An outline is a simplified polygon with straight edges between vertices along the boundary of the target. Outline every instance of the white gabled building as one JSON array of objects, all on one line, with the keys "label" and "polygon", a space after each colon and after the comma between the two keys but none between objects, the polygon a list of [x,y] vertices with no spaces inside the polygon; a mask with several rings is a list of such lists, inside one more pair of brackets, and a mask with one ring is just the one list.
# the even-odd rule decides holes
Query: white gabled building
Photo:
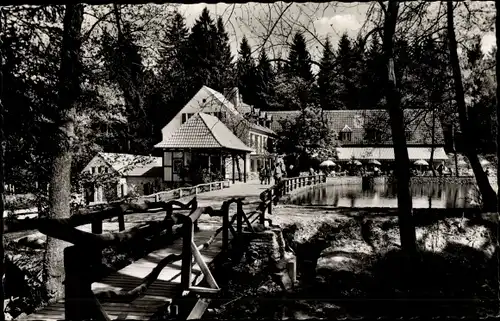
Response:
[{"label": "white gabled building", "polygon": [[[257,109],[243,103],[237,89],[229,90],[226,96],[204,85],[193,97],[173,118],[162,130],[162,141],[154,147],[163,150],[164,182],[171,183],[185,180],[180,174],[182,167],[194,166],[193,159],[202,164],[195,164],[214,171],[218,171],[223,178],[228,179],[238,177],[238,173],[233,172],[233,159],[238,160],[234,167],[236,172],[238,167],[243,175],[242,180],[246,180],[247,176],[256,175],[258,168],[271,161],[272,157],[268,147],[272,146],[276,134],[270,127],[272,119]],[[196,132],[202,132],[211,137],[211,140],[201,136]],[[196,120],[191,122],[188,121],[196,115]],[[223,131],[227,137],[231,139],[222,138]],[[204,145],[199,142],[205,141]]]},{"label": "white gabled building", "polygon": [[123,197],[132,192],[138,195],[146,195],[154,193],[161,190],[162,184],[161,174],[162,166],[162,157],[157,157],[115,153],[106,153],[100,152],[88,163],[82,171],[82,174],[88,174],[92,176],[110,177],[112,176],[117,178],[113,186],[109,187],[112,190],[106,190],[104,184],[99,184],[99,180],[95,183],[89,184],[84,187],[84,195],[85,199],[88,204],[97,204],[107,202],[106,195],[112,195],[118,198]]}]

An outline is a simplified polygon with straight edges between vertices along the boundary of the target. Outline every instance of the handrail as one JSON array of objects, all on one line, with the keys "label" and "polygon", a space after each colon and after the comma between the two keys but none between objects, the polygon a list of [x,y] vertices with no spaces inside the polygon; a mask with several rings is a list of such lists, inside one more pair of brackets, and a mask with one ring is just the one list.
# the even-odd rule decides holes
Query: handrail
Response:
[{"label": "handrail", "polygon": [[[209,191],[227,188],[231,185],[229,180],[225,180],[223,181],[219,181],[199,184],[194,186],[185,187],[181,187],[176,189],[154,193],[149,195],[145,195],[140,197],[142,199],[153,199],[157,202],[162,200],[162,196],[167,194],[178,195],[170,199],[181,198],[187,196],[193,195],[197,195],[202,187],[209,186]],[[185,195],[184,191],[189,191]],[[194,193],[188,193],[193,191],[194,188]]]},{"label": "handrail", "polygon": [[326,174],[314,174],[316,175],[301,176],[283,179],[278,183],[265,190],[259,195],[260,201],[259,205],[256,210],[260,211],[259,220],[260,224],[264,225],[266,221],[270,221],[265,217],[267,209],[267,213],[272,214],[272,206],[277,204],[282,196],[288,194],[295,189],[300,188],[305,186],[314,185],[326,182]]},{"label": "handrail", "polygon": [[[197,200],[195,196],[190,202],[184,204],[176,200],[165,202],[150,202],[146,201],[142,204],[134,203],[120,203],[113,207],[98,211],[94,211],[86,213],[78,213],[74,214],[68,218],[62,219],[35,218],[31,219],[4,221],[4,233],[10,233],[28,230],[40,229],[38,227],[46,228],[52,225],[68,227],[76,227],[88,224],[92,224],[92,233],[98,234],[102,234],[102,224],[104,220],[118,217],[119,229],[120,232],[125,230],[124,216],[127,215],[146,212],[155,212],[173,209],[187,209],[197,207]],[[177,208],[172,207],[177,205]]]},{"label": "handrail", "polygon": [[[77,214],[67,219],[39,219],[29,223],[29,227],[51,236],[74,244],[64,249],[65,273],[65,318],[74,320],[95,319],[110,320],[100,303],[109,302],[131,302],[145,294],[148,289],[157,279],[162,269],[176,261],[181,261],[181,268],[179,290],[193,292],[203,295],[217,294],[220,289],[208,266],[199,251],[209,248],[222,232],[222,249],[225,253],[229,249],[230,233],[234,239],[247,232],[254,232],[253,223],[258,219],[261,225],[267,221],[272,227],[272,220],[264,218],[266,211],[272,214],[272,202],[276,204],[281,196],[296,188],[307,185],[317,184],[326,180],[326,176],[321,174],[302,177],[288,178],[261,193],[258,209],[245,213],[243,206],[253,204],[245,202],[245,198],[232,198],[223,202],[219,210],[209,207],[199,207],[196,197],[186,204],[173,200],[166,202],[145,202],[141,204],[123,204],[110,210],[85,214]],[[100,263],[103,248],[109,246],[160,234],[165,230],[172,234],[172,226],[181,224],[179,231],[182,241],[182,252],[178,254],[171,254],[161,260],[153,270],[135,288],[124,291],[108,290],[91,291],[91,271],[93,266]],[[138,211],[150,210],[155,207],[167,211],[163,220],[150,222],[119,232],[102,234],[102,220],[118,215],[122,216]],[[204,213],[212,217],[222,217],[222,224],[204,244],[196,244],[194,239],[195,227]],[[194,286],[192,276],[192,268],[195,263],[199,266],[208,284],[208,287]],[[89,222],[93,224],[93,233],[85,232],[75,228]],[[190,210],[189,214],[174,213],[174,209]],[[236,204],[236,212],[231,217],[230,208],[232,204]],[[99,232],[95,234],[94,227],[99,221],[101,225]]]}]

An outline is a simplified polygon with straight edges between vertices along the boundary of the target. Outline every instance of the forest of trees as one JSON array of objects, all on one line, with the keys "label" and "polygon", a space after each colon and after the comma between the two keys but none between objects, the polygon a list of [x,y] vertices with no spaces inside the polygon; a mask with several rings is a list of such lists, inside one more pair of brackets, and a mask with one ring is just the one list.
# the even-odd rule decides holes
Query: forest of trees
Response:
[{"label": "forest of trees", "polygon": [[[154,144],[161,140],[161,129],[204,84],[220,92],[237,85],[245,102],[265,110],[301,110],[310,107],[328,110],[385,108],[385,95],[381,84],[385,71],[381,41],[377,32],[367,39],[360,37],[354,39],[343,33],[337,45],[324,38],[322,56],[316,62],[310,55],[304,33],[295,33],[286,59],[272,57],[264,49],[253,50],[245,36],[240,42],[237,56],[233,57],[230,49],[229,36],[221,16],[214,20],[206,7],[189,30],[181,13],[174,11],[165,12],[157,34],[147,36],[134,22],[131,8],[116,5],[108,17],[109,21],[100,34],[93,36],[88,29],[82,40],[81,92],[76,111],[75,144],[73,172],[77,173],[98,150],[144,154],[152,153]],[[2,49],[6,58],[3,65],[6,136],[6,183],[28,182],[42,185],[48,181],[50,145],[54,114],[57,109],[57,77],[60,60],[57,51],[62,40],[62,31],[59,25],[64,9],[57,6],[47,6],[37,9],[4,11],[8,22],[2,36]],[[439,117],[444,124],[454,121],[451,94],[452,79],[445,33],[411,42],[399,39],[394,43],[396,77],[401,94],[402,108],[425,108],[439,111]],[[474,108],[470,108],[470,116],[482,150],[494,151],[492,113],[494,109],[493,68],[494,52],[485,55],[481,50],[480,37],[475,37],[464,52],[465,70],[469,71],[465,80],[466,94],[473,98]],[[142,42],[149,37],[160,44],[152,65],[145,62],[151,57]],[[50,41],[43,43],[35,41],[40,29]],[[144,14],[156,18],[160,13],[146,10]],[[28,21],[30,17],[36,17],[38,22]]]}]

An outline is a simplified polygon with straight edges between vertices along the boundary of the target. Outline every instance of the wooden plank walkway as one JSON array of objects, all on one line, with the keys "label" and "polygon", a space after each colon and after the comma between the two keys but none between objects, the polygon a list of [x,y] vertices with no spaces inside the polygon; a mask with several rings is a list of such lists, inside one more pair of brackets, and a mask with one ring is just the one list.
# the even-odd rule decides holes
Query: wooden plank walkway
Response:
[{"label": "wooden plank walkway", "polygon": [[[164,268],[157,279],[143,296],[130,303],[103,303],[102,306],[112,320],[118,319],[147,320],[159,309],[169,304],[179,292],[177,290],[180,284],[181,276],[181,261],[177,261]],[[182,250],[182,239],[178,239],[169,247],[155,251],[101,280],[92,284],[92,289],[109,289],[128,290],[137,286],[146,275],[150,273],[160,260],[171,254],[180,254]],[[211,206],[219,209],[223,202],[234,197],[245,197],[246,202],[257,201],[261,192],[271,185],[261,185],[259,181],[249,181],[246,183],[238,182],[225,189],[202,193],[197,195],[198,207]],[[216,229],[222,225],[222,219],[218,217],[210,217],[203,215],[199,220],[198,225],[201,231],[195,232],[194,238],[197,245],[205,243],[214,233]],[[64,320],[64,299],[54,304],[42,308],[35,313],[26,316],[18,320]],[[222,232],[208,248],[200,251],[208,266],[222,250]],[[204,278],[198,265],[193,265],[192,272],[194,280],[193,285],[199,284]],[[103,232],[116,231],[116,223],[105,222],[103,226]],[[164,217],[164,211],[154,214],[147,214],[149,220],[154,216]],[[90,223],[77,228],[90,232]],[[189,196],[178,200],[184,203],[190,201],[193,196]],[[135,225],[139,222],[126,222],[126,229]],[[144,222],[144,213],[136,216],[143,216],[139,221]],[[233,204],[231,212],[235,210],[236,205]],[[254,210],[256,206],[250,206],[248,208]],[[135,215],[125,217],[130,219]],[[232,233],[228,234],[232,239]]]},{"label": "wooden plank walkway", "polygon": [[[158,310],[171,302],[179,292],[177,291],[181,281],[181,260],[168,265],[163,269],[158,278],[150,287],[144,295],[131,303],[102,303],[103,308],[111,319],[146,320],[153,316]],[[171,254],[180,254],[182,250],[182,239],[178,239],[169,247],[155,251],[101,280],[92,284],[92,289],[109,289],[128,290],[137,286],[146,275],[150,273],[160,260]],[[22,318],[22,320],[64,320],[64,300],[43,308],[35,313]],[[206,263],[210,264],[222,250],[222,232],[208,248],[200,251]],[[215,227],[200,226],[201,230],[195,233],[195,244],[200,245],[208,241],[215,231]],[[199,284],[204,278],[198,265],[194,265],[192,271],[194,281],[193,285]]]}]

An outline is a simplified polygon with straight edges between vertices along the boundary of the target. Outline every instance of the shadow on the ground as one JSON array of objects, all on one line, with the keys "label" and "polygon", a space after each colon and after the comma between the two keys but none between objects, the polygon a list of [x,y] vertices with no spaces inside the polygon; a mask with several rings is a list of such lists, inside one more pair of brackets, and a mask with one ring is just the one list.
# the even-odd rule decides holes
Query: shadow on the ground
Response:
[{"label": "shadow on the ground", "polygon": [[[333,303],[346,313],[352,315],[359,315],[362,310],[364,316],[471,316],[498,313],[498,249],[490,259],[483,252],[464,245],[449,243],[442,253],[422,251],[417,259],[410,261],[398,250],[393,250],[374,260],[365,257],[367,269],[361,272],[345,271],[331,271],[325,281],[319,282],[296,294],[300,297]],[[334,317],[336,313],[327,313],[326,317]]]}]

